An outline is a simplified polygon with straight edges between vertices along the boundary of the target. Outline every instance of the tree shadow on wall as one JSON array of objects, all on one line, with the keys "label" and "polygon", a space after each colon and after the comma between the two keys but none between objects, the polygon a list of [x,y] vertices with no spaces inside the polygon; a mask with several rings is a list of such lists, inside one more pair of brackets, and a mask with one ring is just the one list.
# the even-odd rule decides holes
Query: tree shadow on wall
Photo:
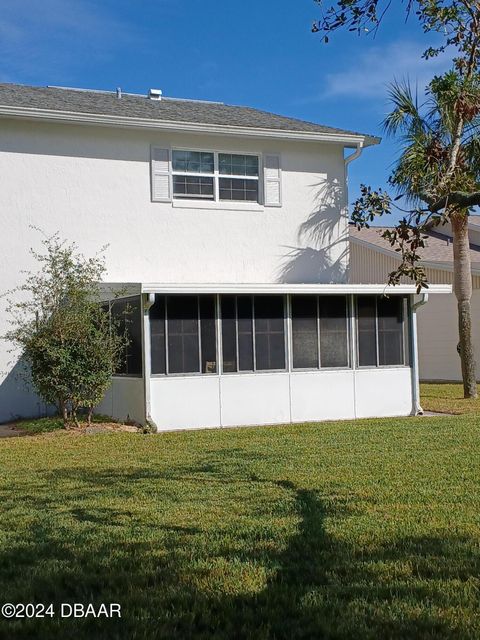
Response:
[{"label": "tree shadow on wall", "polygon": [[345,282],[347,274],[348,242],[348,220],[345,220],[345,192],[337,180],[330,180],[326,179],[323,183],[315,185],[314,209],[300,226],[297,233],[297,242],[299,246],[286,246],[287,251],[277,276],[277,282],[284,283],[328,283]]},{"label": "tree shadow on wall", "polygon": [[0,383],[0,423],[10,422],[14,421],[20,417],[26,418],[31,417],[43,417],[55,413],[55,408],[48,405],[38,396],[33,387],[29,374],[29,368],[24,359],[20,358],[10,365],[11,367],[5,377]]}]

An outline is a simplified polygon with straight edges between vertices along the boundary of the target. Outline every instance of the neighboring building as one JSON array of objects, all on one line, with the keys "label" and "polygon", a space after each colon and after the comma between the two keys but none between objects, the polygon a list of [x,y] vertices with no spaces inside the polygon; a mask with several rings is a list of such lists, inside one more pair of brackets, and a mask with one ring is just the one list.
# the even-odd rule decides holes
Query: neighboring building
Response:
[{"label": "neighboring building", "polygon": [[[431,296],[429,302],[418,311],[419,369],[420,380],[461,381],[461,370],[460,359],[457,351],[458,337],[458,318],[456,297],[453,293],[447,296]],[[400,260],[388,241],[382,238],[380,233],[384,228],[375,227],[359,230],[350,224],[350,282],[359,283],[386,282],[389,274],[398,266]],[[447,224],[429,231],[425,249],[419,250],[429,284],[453,283],[453,246],[451,225]],[[473,294],[472,298],[473,336],[477,363],[480,361],[480,216],[472,214],[469,221],[470,253],[471,254]]]},{"label": "neighboring building", "polygon": [[[410,414],[417,406],[416,358],[412,285],[395,288],[388,299],[382,298],[384,277],[372,285],[352,285],[347,282],[349,246],[345,166],[365,147],[377,143],[379,139],[247,108],[214,103],[163,98],[157,90],[146,96],[56,88],[38,88],[0,84],[0,174],[2,178],[2,252],[0,256],[1,290],[10,289],[22,281],[21,270],[34,266],[29,247],[39,248],[39,235],[31,225],[76,241],[81,251],[90,256],[107,242],[107,282],[128,285],[128,301],[137,309],[131,326],[132,342],[123,369],[115,376],[100,410],[116,417],[155,422],[159,429],[275,423],[371,416]],[[19,365],[9,362],[8,345],[2,344],[0,357],[0,422],[45,411],[35,396],[23,388],[15,375]],[[0,334],[8,321],[3,306],[0,310]],[[116,285],[105,283],[106,298]],[[123,300],[114,305],[117,313],[127,301]],[[344,150],[357,149],[345,160]]]}]

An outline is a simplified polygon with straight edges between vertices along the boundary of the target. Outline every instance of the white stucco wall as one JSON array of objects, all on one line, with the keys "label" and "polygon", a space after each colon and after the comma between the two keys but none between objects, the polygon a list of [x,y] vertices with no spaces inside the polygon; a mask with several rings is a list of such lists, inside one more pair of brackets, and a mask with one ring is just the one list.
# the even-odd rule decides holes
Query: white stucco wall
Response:
[{"label": "white stucco wall", "polygon": [[[213,282],[251,283],[284,282],[341,282],[345,280],[348,249],[347,223],[345,206],[343,149],[341,145],[273,140],[250,140],[190,134],[186,135],[63,124],[54,124],[2,119],[0,123],[0,174],[2,178],[2,204],[0,215],[3,242],[0,254],[0,293],[11,289],[22,282],[21,270],[35,267],[28,248],[40,246],[40,234],[30,228],[33,224],[49,234],[59,231],[63,238],[76,241],[82,252],[91,256],[108,242],[106,280],[125,282]],[[186,147],[237,152],[281,153],[283,206],[278,208],[223,210],[151,202],[150,193],[150,145]],[[0,342],[0,423],[15,416],[35,413],[38,402],[17,388],[11,393],[15,359],[7,353],[9,346]],[[4,333],[6,324],[5,301],[0,298],[0,334]]]}]

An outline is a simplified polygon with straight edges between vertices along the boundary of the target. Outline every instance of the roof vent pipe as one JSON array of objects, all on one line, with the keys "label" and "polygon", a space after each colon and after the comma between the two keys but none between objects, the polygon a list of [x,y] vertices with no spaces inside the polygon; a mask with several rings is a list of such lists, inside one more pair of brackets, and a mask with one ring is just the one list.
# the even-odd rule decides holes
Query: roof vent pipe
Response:
[{"label": "roof vent pipe", "polygon": [[148,97],[153,100],[161,100],[162,96],[162,91],[159,89],[150,89],[149,92]]},{"label": "roof vent pipe", "polygon": [[117,87],[116,90],[116,96],[119,100],[122,96],[122,92],[121,87]]}]

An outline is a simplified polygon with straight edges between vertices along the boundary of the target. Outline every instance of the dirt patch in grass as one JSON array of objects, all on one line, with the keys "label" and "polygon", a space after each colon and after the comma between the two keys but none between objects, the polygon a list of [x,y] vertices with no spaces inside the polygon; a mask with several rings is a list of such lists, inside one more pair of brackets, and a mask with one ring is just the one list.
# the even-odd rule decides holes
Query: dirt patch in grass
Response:
[{"label": "dirt patch in grass", "polygon": [[136,426],[112,421],[111,418],[99,415],[94,417],[90,425],[85,421],[80,421],[79,426],[71,425],[65,430],[62,418],[57,416],[44,418],[24,420],[7,425],[0,425],[0,438],[2,435],[2,428],[7,435],[3,437],[24,436],[28,435],[51,434],[60,431],[72,435],[94,435],[102,433],[117,432],[130,432],[135,433],[141,430]]}]

